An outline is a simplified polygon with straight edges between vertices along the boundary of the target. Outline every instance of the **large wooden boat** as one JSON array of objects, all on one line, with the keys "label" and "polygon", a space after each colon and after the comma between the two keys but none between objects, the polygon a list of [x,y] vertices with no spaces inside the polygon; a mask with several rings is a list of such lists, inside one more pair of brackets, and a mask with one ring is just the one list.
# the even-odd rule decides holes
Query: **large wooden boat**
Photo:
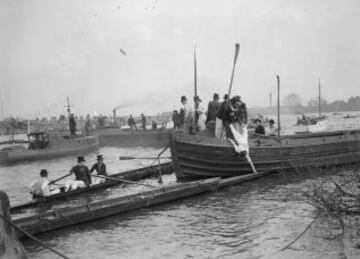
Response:
[{"label": "large wooden boat", "polygon": [[40,160],[72,155],[73,156],[82,155],[97,150],[99,146],[98,136],[90,136],[70,138],[59,133],[51,133],[39,132],[29,134],[29,146],[25,147],[19,145],[2,149],[0,151],[0,164],[10,164],[19,162]]},{"label": "large wooden boat", "polygon": [[49,203],[55,201],[63,200],[80,194],[87,193],[107,188],[113,186],[119,185],[123,183],[121,180],[139,181],[146,178],[157,177],[159,174],[159,170],[161,170],[161,174],[171,174],[173,171],[173,167],[171,162],[167,162],[159,165],[140,168],[119,173],[110,175],[110,177],[114,179],[118,179],[118,181],[114,180],[107,180],[106,182],[94,185],[84,188],[79,188],[75,190],[52,195],[48,197],[42,197],[34,199],[32,201],[19,204],[15,205],[11,207],[11,213],[14,214],[19,212],[24,209],[33,208],[41,204],[45,203]]},{"label": "large wooden boat", "polygon": [[125,147],[123,148],[132,147],[163,147],[168,143],[169,135],[170,130],[160,130],[162,129],[154,130],[136,130],[113,128],[104,128],[100,129],[97,129],[95,133],[99,136],[99,146],[108,146]]},{"label": "large wooden boat", "polygon": [[[269,170],[276,171],[282,169],[288,169],[311,166],[331,166],[359,162],[360,154],[360,130],[350,131],[342,131],[318,133],[311,133],[298,135],[284,136],[279,138],[275,137],[253,137],[249,139],[250,152],[250,156],[255,166],[258,171]],[[212,177],[228,177],[245,174],[251,172],[251,168],[247,161],[239,154],[235,152],[233,147],[228,140],[211,138],[212,137],[186,135],[182,133],[175,133],[170,136],[170,144],[173,164],[176,175],[178,179],[188,179]]]}]

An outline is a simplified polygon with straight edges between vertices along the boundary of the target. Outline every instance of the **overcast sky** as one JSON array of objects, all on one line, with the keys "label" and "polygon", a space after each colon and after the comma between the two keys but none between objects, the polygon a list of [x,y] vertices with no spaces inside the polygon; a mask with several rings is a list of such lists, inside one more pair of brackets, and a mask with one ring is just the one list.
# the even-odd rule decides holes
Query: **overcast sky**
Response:
[{"label": "overcast sky", "polygon": [[206,0],[160,0],[156,1],[104,0],[0,0],[0,92],[5,116],[47,116],[64,113],[66,96],[70,97],[75,114],[98,113],[109,114],[116,105],[128,106],[120,109],[117,114],[154,113],[173,109],[179,102],[181,95],[193,96],[193,48],[197,43],[198,75],[198,91],[204,102],[208,102],[214,92],[219,92],[222,96],[228,89],[234,53],[234,44],[239,41],[241,48],[232,93],[241,95],[248,106],[268,106],[270,91],[276,98],[276,73],[281,77],[282,97],[293,92],[300,94],[304,103],[317,94],[318,78],[321,78],[323,97],[330,101],[360,94],[360,0],[310,0],[306,1],[270,0],[257,1],[243,0],[212,1]]}]

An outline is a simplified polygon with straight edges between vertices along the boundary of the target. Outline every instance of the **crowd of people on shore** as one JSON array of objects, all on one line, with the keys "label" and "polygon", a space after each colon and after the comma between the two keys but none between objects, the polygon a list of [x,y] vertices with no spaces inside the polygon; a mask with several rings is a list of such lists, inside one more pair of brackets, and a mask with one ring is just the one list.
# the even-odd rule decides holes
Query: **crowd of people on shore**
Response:
[{"label": "crowd of people on shore", "polygon": [[[46,197],[63,192],[71,191],[76,189],[81,188],[87,187],[105,182],[107,175],[107,171],[103,156],[101,155],[97,155],[97,160],[90,169],[85,165],[85,158],[82,156],[77,157],[77,164],[70,169],[68,176],[75,175],[75,179],[67,180],[63,186],[56,188],[51,188],[51,184],[55,184],[56,180],[54,181],[48,181],[49,172],[45,169],[40,170],[40,177],[32,182],[29,186],[30,192],[34,198],[39,197]],[[95,170],[97,174],[92,174]]]}]

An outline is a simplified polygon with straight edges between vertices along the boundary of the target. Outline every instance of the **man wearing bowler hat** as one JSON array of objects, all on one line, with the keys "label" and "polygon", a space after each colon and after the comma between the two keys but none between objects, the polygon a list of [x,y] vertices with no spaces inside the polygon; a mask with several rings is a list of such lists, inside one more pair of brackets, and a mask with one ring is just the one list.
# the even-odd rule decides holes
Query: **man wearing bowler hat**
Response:
[{"label": "man wearing bowler hat", "polygon": [[97,162],[92,166],[90,170],[90,174],[94,171],[98,172],[96,173],[101,177],[93,176],[92,180],[93,184],[97,184],[102,183],[106,181],[106,178],[100,176],[104,176],[106,177],[108,175],[106,171],[106,166],[103,161],[103,156],[101,155],[97,155]]},{"label": "man wearing bowler hat", "polygon": [[90,173],[88,168],[85,164],[85,158],[82,156],[78,156],[77,159],[78,164],[73,167],[70,171],[71,174],[75,174],[75,180],[70,180],[65,183],[66,190],[74,190],[78,188],[88,187],[92,184]]}]

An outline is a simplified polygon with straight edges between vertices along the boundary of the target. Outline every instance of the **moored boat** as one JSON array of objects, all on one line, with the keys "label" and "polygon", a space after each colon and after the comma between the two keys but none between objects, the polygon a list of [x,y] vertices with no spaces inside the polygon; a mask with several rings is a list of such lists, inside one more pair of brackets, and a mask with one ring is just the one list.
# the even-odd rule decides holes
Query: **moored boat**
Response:
[{"label": "moored boat", "polygon": [[52,158],[73,155],[73,156],[82,155],[97,150],[99,146],[98,136],[88,136],[71,138],[62,134],[54,133],[37,132],[35,133],[28,134],[29,138],[29,146],[27,147],[17,145],[17,146],[6,148],[0,150],[0,164],[9,164],[27,161],[33,161]]},{"label": "moored boat", "polygon": [[[15,205],[11,207],[11,214],[17,213],[23,209],[33,208],[41,204],[56,201],[63,200],[67,198],[75,196],[80,194],[87,193],[99,190],[113,186],[119,185],[126,182],[120,181],[123,180],[139,181],[146,178],[157,177],[159,174],[159,169],[161,170],[161,174],[169,174],[173,172],[173,167],[171,162],[166,162],[159,165],[140,168],[119,173],[115,174],[109,175],[113,180],[107,180],[106,182],[94,185],[84,188],[79,188],[75,190],[56,194],[46,197],[39,197],[31,201],[20,204]],[[114,180],[116,179],[119,181]]]},{"label": "moored boat", "polygon": [[[250,156],[257,170],[260,171],[268,170],[275,171],[283,169],[290,169],[309,166],[328,166],[345,164],[358,162],[360,155],[360,130],[349,131],[342,131],[318,133],[310,133],[299,135],[291,135],[278,138],[266,137],[255,137],[249,139],[250,152]],[[212,177],[228,177],[240,175],[248,173],[252,171],[250,166],[244,157],[235,152],[233,147],[228,140],[222,139],[218,139],[202,136],[187,135],[182,133],[173,133],[170,138],[170,144],[173,164],[176,175],[179,180],[188,179]]]}]

